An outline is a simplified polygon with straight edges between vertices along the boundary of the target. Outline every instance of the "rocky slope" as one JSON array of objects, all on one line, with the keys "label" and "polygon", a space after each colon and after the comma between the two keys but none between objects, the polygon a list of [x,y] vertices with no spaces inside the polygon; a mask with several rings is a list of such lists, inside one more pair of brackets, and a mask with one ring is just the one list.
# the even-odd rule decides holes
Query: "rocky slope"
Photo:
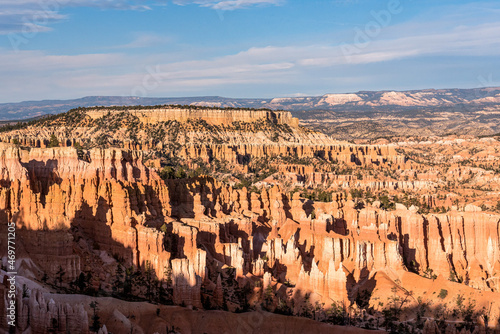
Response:
[{"label": "rocky slope", "polygon": [[[141,152],[121,149],[92,149],[84,159],[72,148],[31,148],[27,150],[11,144],[0,144],[0,225],[2,260],[6,262],[7,221],[15,221],[17,228],[17,270],[20,275],[44,288],[58,293],[79,292],[170,303],[198,309],[223,309],[231,311],[261,310],[297,315],[331,323],[344,324],[348,321],[368,328],[400,326],[402,331],[421,328],[425,333],[448,326],[451,332],[457,328],[467,333],[487,327],[492,333],[500,316],[500,216],[492,213],[451,210],[442,214],[418,214],[417,209],[400,206],[388,212],[375,203],[362,208],[343,192],[333,193],[331,200],[322,202],[301,198],[299,191],[292,194],[279,185],[264,187],[256,192],[246,188],[237,189],[206,176],[200,177],[163,180],[152,170],[143,165]],[[32,290],[30,299],[17,303],[23,320],[17,324],[19,331],[29,328],[35,333],[55,314],[75,314],[65,325],[83,327],[92,320],[89,307],[65,306],[64,301],[53,302]],[[106,317],[113,311],[102,305],[102,319],[108,331],[115,333],[123,331],[123,322]],[[136,326],[146,333],[154,333],[143,321],[140,311],[130,311],[128,330]],[[469,323],[461,306],[472,300],[473,319]],[[398,315],[398,321],[387,320],[388,311]],[[445,303],[450,310],[444,317],[439,313]],[[59,321],[55,332],[64,332],[63,322]],[[42,308],[43,314],[34,313],[33,308]],[[445,297],[436,296],[446,289]],[[24,311],[25,302],[31,313]]]},{"label": "rocky slope", "polygon": [[103,148],[116,147],[141,150],[147,153],[149,157],[161,157],[171,159],[198,160],[206,164],[218,161],[235,165],[245,166],[253,159],[266,159],[279,156],[292,159],[319,158],[325,161],[357,165],[369,165],[378,166],[392,164],[404,164],[405,158],[397,154],[391,146],[354,145],[335,140],[321,133],[299,126],[296,119],[289,112],[264,110],[212,109],[167,106],[160,108],[126,108],[76,109],[69,112],[23,125],[17,129],[0,133],[0,141],[31,147],[46,147],[51,145],[51,137],[55,138],[60,146],[71,146],[87,148],[99,147]]}]

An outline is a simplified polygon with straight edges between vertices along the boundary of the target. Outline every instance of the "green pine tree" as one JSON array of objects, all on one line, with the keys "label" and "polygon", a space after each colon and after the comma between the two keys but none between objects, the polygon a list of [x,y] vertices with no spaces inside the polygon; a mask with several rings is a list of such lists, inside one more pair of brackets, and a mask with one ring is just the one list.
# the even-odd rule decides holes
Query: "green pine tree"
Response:
[{"label": "green pine tree", "polygon": [[49,141],[49,147],[59,147],[59,141],[55,135],[56,134],[52,134]]}]

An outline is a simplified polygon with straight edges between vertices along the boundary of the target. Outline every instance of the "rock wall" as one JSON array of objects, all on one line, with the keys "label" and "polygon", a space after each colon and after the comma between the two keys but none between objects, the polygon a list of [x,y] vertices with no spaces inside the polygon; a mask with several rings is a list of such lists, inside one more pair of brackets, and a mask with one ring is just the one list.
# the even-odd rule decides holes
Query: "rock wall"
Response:
[{"label": "rock wall", "polygon": [[326,144],[322,145],[296,144],[287,143],[287,144],[260,145],[244,144],[213,144],[207,145],[199,144],[182,146],[178,156],[187,159],[196,159],[201,158],[204,162],[209,162],[214,159],[222,161],[226,161],[234,165],[243,164],[251,158],[265,158],[277,156],[311,158],[318,156],[330,162],[341,162],[351,165],[358,165],[374,167],[381,166],[387,166],[388,164],[401,165],[405,165],[405,157],[397,154],[393,147],[389,146],[356,145],[344,144]]},{"label": "rock wall", "polygon": [[[223,125],[230,124],[234,122],[254,122],[263,119],[269,120],[278,124],[286,124],[294,127],[298,127],[298,119],[292,117],[291,113],[287,111],[253,110],[225,109],[201,109],[203,108],[190,109],[171,107],[154,109],[128,109],[127,112],[139,118],[140,121],[146,124],[152,124],[160,122],[174,121],[184,122],[190,119],[202,120],[212,125]],[[108,113],[117,113],[125,111],[123,110],[95,109],[89,109],[86,114],[95,119],[99,118]]]},{"label": "rock wall", "polygon": [[[219,280],[220,275],[238,281],[237,286],[254,285],[256,280],[262,281],[281,297],[291,292],[295,300],[300,301],[307,295],[313,300],[330,305],[333,301],[352,303],[360,286],[373,279],[375,274],[382,272],[395,281],[410,270],[423,276],[429,268],[435,274],[448,279],[452,273],[466,284],[479,290],[499,292],[500,252],[500,216],[481,212],[453,212],[437,215],[423,215],[400,207],[392,212],[369,206],[360,210],[340,193],[335,195],[333,202],[321,203],[303,199],[297,193],[291,198],[277,186],[262,189],[261,193],[250,192],[246,189],[236,189],[207,177],[164,181],[142,164],[140,153],[115,149],[90,151],[90,162],[79,160],[75,149],[67,148],[22,150],[2,143],[0,149],[1,186],[0,190],[1,250],[5,252],[4,243],[7,221],[16,221],[19,238],[19,251],[18,272],[39,281],[44,273],[55,278],[60,267],[64,269],[66,283],[75,279],[82,271],[95,270],[95,283],[101,290],[109,289],[113,273],[109,268],[118,259],[126,266],[151,267],[158,279],[167,279],[166,268],[171,268],[173,303],[202,308],[202,291],[218,306],[228,292]],[[46,307],[55,311],[55,305]]]},{"label": "rock wall", "polygon": [[82,239],[78,247],[93,250],[104,250],[115,257],[123,259],[127,265],[143,266],[147,261],[153,264],[156,272],[161,273],[169,257],[163,248],[163,233],[157,229],[163,222],[163,218],[168,212],[169,199],[162,182],[156,174],[152,174],[143,166],[139,153],[116,150],[94,150],[90,152],[91,162],[79,160],[75,149],[34,149],[29,152],[7,148],[2,151],[3,186],[0,190],[0,215],[2,219],[2,231],[5,231],[7,221],[12,220],[16,222],[22,255],[35,260],[40,270],[34,274],[39,279],[43,272],[54,275],[60,267],[65,269],[67,281],[74,280],[84,268],[80,258],[75,249],[75,243]]},{"label": "rock wall", "polygon": [[[19,333],[25,333],[39,334],[52,333],[60,333],[89,334],[89,316],[83,305],[79,303],[71,305],[67,303],[56,302],[53,298],[47,299],[41,291],[35,289],[31,290],[27,289],[23,292],[18,286],[16,294],[16,327]],[[6,314],[6,306],[8,302],[5,285],[0,285],[0,308],[2,314]],[[0,327],[7,330],[9,327],[6,321],[6,317],[2,316],[0,320]],[[3,281],[6,277],[0,277]]]}]

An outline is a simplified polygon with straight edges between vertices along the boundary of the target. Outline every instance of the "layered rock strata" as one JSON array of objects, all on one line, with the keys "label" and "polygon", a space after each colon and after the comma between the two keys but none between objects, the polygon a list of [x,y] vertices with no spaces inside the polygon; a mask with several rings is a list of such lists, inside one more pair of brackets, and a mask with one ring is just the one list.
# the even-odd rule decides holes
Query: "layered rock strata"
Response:
[{"label": "layered rock strata", "polygon": [[[234,279],[240,287],[255,287],[258,280],[278,298],[292,297],[296,306],[308,299],[329,305],[333,302],[352,304],[362,289],[380,274],[394,282],[400,281],[410,271],[423,276],[430,268],[438,276],[447,278],[452,274],[468,286],[498,296],[500,265],[500,216],[481,212],[454,212],[436,215],[423,215],[400,207],[392,212],[369,206],[361,210],[341,193],[335,195],[332,202],[320,203],[287,194],[278,186],[264,188],[258,193],[221,184],[208,177],[163,181],[154,172],[143,166],[140,152],[115,149],[90,151],[89,161],[80,160],[74,148],[32,149],[28,151],[6,144],[0,144],[0,208],[2,253],[8,221],[14,221],[17,227],[19,250],[18,273],[39,281],[45,274],[54,280],[61,268],[65,273],[59,285],[73,281],[83,272],[92,272],[92,284],[104,291],[110,291],[116,263],[152,271],[159,280],[172,279],[173,303],[201,309],[205,298],[212,299],[211,305],[227,304],[235,309],[244,306],[230,296],[222,280]],[[82,313],[59,306],[37,302],[51,312]]]}]

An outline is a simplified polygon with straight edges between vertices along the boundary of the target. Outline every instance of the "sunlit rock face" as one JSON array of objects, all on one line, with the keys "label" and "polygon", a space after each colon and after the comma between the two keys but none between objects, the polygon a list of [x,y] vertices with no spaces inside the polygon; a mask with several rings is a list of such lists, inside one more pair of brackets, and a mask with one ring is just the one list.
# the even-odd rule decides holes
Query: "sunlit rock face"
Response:
[{"label": "sunlit rock face", "polygon": [[[416,291],[421,286],[427,286],[426,300],[439,300],[432,296],[432,279],[423,277],[432,269],[432,274],[451,295],[467,292],[475,295],[478,308],[491,302],[492,310],[498,309],[500,261],[500,216],[472,209],[425,215],[399,204],[394,210],[385,210],[375,204],[359,207],[343,192],[334,193],[330,202],[321,202],[303,199],[298,192],[292,194],[279,185],[262,187],[258,193],[244,187],[239,189],[206,176],[163,181],[154,170],[145,167],[140,151],[117,149],[92,149],[83,160],[74,148],[33,148],[27,150],[8,144],[0,144],[0,214],[2,243],[7,237],[7,222],[15,221],[18,236],[17,269],[19,274],[42,285],[78,290],[70,282],[77,282],[82,273],[92,275],[84,287],[110,294],[125,294],[126,289],[116,282],[128,285],[129,269],[142,272],[147,283],[133,283],[128,294],[151,301],[163,289],[170,303],[195,309],[218,308],[234,311],[262,305],[272,311],[280,303],[285,303],[293,311],[301,312],[307,303],[355,305],[364,290],[379,298],[366,301],[376,309],[378,301],[386,303],[393,288]],[[68,328],[87,328],[90,322],[90,309],[51,300],[33,289],[29,300],[21,298],[19,331],[31,328],[31,333],[43,333],[45,323],[57,313]],[[381,147],[358,148],[366,157],[383,153]],[[437,328],[432,321],[426,321],[423,330],[430,333]],[[461,279],[463,284],[449,282],[450,273]],[[125,272],[121,283],[117,271],[120,266]],[[4,265],[6,260],[5,246],[1,248]],[[492,311],[492,318],[498,317],[497,311]]]},{"label": "sunlit rock face", "polygon": [[[189,120],[202,120],[211,125],[217,125],[230,124],[234,122],[252,122],[263,119],[268,120],[277,124],[288,124],[295,127],[298,126],[298,119],[292,117],[291,113],[287,111],[255,110],[241,109],[221,109],[187,108],[182,108],[167,106],[161,108],[149,109],[132,108],[129,112],[143,123],[147,124],[171,121],[176,121],[185,122]],[[109,110],[105,108],[103,109],[90,109],[87,113],[91,118],[96,119],[100,118],[107,113],[118,113],[122,110]]]}]

